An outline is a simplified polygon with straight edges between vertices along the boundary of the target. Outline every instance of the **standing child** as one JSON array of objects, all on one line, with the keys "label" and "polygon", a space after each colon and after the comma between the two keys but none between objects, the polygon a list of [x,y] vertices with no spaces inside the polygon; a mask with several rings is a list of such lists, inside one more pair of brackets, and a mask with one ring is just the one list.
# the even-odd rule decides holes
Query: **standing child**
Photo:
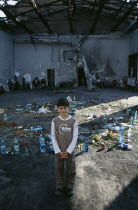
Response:
[{"label": "standing child", "polygon": [[[73,195],[74,193],[73,187],[74,187],[76,171],[74,149],[75,148],[78,136],[78,124],[75,118],[68,114],[69,107],[69,103],[67,99],[65,98],[59,98],[57,102],[57,109],[59,113],[59,116],[55,117],[52,121],[51,127],[51,131],[53,146],[55,153],[55,164],[56,184],[56,189],[55,194],[60,196],[63,192],[64,189],[69,195]],[[65,166],[66,163],[66,168]]]}]

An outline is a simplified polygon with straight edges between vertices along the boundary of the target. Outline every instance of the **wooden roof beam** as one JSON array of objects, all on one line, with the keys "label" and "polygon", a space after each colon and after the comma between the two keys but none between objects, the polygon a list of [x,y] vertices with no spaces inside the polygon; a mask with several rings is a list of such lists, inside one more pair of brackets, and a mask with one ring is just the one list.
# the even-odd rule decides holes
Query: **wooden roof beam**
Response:
[{"label": "wooden roof beam", "polygon": [[130,15],[133,9],[137,4],[137,1],[133,2],[131,2],[131,6],[128,10],[117,22],[111,29],[111,32],[114,32],[121,23]]},{"label": "wooden roof beam", "polygon": [[72,0],[68,0],[68,18],[70,30],[70,33],[74,33],[74,31],[72,19],[73,12],[74,8],[73,1]]},{"label": "wooden roof beam", "polygon": [[34,33],[29,29],[28,28],[27,26],[26,26],[20,21],[9,12],[10,11],[5,8],[7,7],[1,7],[1,10],[4,12],[8,19],[12,20],[15,24],[23,28],[31,35]]},{"label": "wooden roof beam", "polygon": [[35,12],[43,23],[46,27],[47,28],[49,33],[51,34],[52,32],[51,28],[50,27],[50,26],[47,21],[42,15],[38,9],[37,5],[35,1],[36,0],[29,0],[29,1]]},{"label": "wooden roof beam", "polygon": [[130,21],[132,22],[126,27],[124,29],[121,33],[121,35],[123,35],[130,31],[132,28],[132,26],[133,28],[135,24],[138,24],[138,21],[136,20],[132,20],[134,21]]},{"label": "wooden roof beam", "polygon": [[95,31],[96,25],[99,19],[100,15],[101,12],[103,8],[106,1],[107,0],[100,0],[99,3],[98,9],[99,8],[97,12],[95,17],[94,22],[91,29],[90,30],[91,34],[92,33]]}]

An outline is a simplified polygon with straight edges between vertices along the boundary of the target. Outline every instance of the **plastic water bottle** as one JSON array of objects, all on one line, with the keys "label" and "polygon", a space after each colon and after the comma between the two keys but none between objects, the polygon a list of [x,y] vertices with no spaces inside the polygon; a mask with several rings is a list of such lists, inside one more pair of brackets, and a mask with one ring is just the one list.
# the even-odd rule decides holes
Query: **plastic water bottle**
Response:
[{"label": "plastic water bottle", "polygon": [[122,144],[124,141],[124,137],[123,133],[124,133],[122,129],[120,129],[119,144]]},{"label": "plastic water bottle", "polygon": [[84,139],[84,152],[88,152],[89,150],[89,146],[88,139],[90,139],[86,136]]},{"label": "plastic water bottle", "polygon": [[131,142],[132,138],[132,129],[130,127],[128,130],[128,142]]},{"label": "plastic water bottle", "polygon": [[42,153],[45,152],[46,152],[46,146],[44,137],[41,133],[39,139],[40,145],[40,149]]},{"label": "plastic water bottle", "polygon": [[7,115],[4,111],[4,114],[3,119],[5,123],[7,120]]},{"label": "plastic water bottle", "polygon": [[1,154],[6,154],[6,148],[5,139],[1,139]]},{"label": "plastic water bottle", "polygon": [[132,125],[133,127],[134,123],[134,116],[131,116],[130,121],[130,125]]},{"label": "plastic water bottle", "polygon": [[46,130],[44,129],[46,128],[41,126],[37,126],[35,127],[31,127],[31,131],[36,131],[34,132],[41,131]]},{"label": "plastic water bottle", "polygon": [[54,153],[54,150],[53,145],[50,145],[49,150],[51,153]]},{"label": "plastic water bottle", "polygon": [[17,138],[14,138],[14,154],[19,154],[19,144]]},{"label": "plastic water bottle", "polygon": [[50,134],[46,134],[46,139],[52,141],[52,136]]},{"label": "plastic water bottle", "polygon": [[122,110],[122,104],[120,100],[120,110]]},{"label": "plastic water bottle", "polygon": [[135,121],[137,122],[138,118],[138,114],[137,111],[135,111],[134,120]]},{"label": "plastic water bottle", "polygon": [[123,144],[125,143],[121,144],[121,147],[125,149],[132,150],[132,145],[128,144]]},{"label": "plastic water bottle", "polygon": [[104,124],[107,124],[107,114],[105,112],[103,119]]}]

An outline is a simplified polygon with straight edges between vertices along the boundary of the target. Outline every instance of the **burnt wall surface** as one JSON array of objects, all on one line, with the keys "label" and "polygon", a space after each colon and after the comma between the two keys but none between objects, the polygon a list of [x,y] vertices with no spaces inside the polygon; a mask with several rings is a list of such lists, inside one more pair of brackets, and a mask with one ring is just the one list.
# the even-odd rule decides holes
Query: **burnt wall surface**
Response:
[{"label": "burnt wall surface", "polygon": [[8,89],[8,84],[7,86],[8,79],[13,79],[14,75],[14,52],[13,43],[13,39],[11,34],[0,30],[0,85],[4,87],[6,89]]},{"label": "burnt wall surface", "polygon": [[129,34],[129,53],[130,55],[138,53],[138,29],[134,31]]},{"label": "burnt wall surface", "polygon": [[31,84],[35,77],[39,77],[39,80],[44,79],[46,79],[46,85],[48,85],[48,80],[50,80],[51,75],[48,75],[48,69],[54,69],[54,86],[58,86],[61,82],[73,82],[76,77],[76,75],[74,69],[76,65],[76,62],[69,56],[72,56],[72,48],[69,46],[65,44],[58,45],[57,43],[50,44],[48,43],[36,43],[35,46],[30,43],[26,43],[16,42],[15,45],[15,73],[20,79],[24,77],[25,77],[27,82]]},{"label": "burnt wall surface", "polygon": [[128,67],[128,61],[129,45],[128,38],[127,36],[123,38],[117,37],[113,37],[111,36],[107,38],[108,37],[101,37],[101,39],[99,36],[92,38],[88,38],[82,46],[90,72],[100,72],[98,73],[102,76],[101,77],[111,78],[118,79],[116,80],[122,79],[123,76],[127,75]]},{"label": "burnt wall surface", "polygon": [[[73,84],[77,85],[78,81],[77,69],[78,63],[84,55],[87,65],[88,69],[91,74],[99,73],[102,78],[108,78],[109,81],[115,79],[119,80],[126,76],[128,72],[128,56],[130,52],[137,46],[136,35],[137,31],[134,32],[135,36],[134,40],[131,33],[129,38],[127,35],[123,37],[117,34],[103,35],[94,35],[88,36],[84,43],[79,47],[80,40],[84,37],[81,35],[56,35],[38,34],[33,37],[35,43],[35,47],[31,41],[30,37],[24,34],[20,35],[16,35],[12,36],[6,32],[0,31],[0,82],[5,88],[7,85],[7,81],[9,78],[14,79],[15,74],[17,77],[19,82],[21,83],[23,78],[25,78],[26,82],[32,84],[33,79],[37,77],[40,79],[46,79],[46,85],[48,85],[48,81],[53,77],[54,72],[54,85],[58,87],[60,83],[69,82]],[[54,69],[50,76],[47,69]]]},{"label": "burnt wall surface", "polygon": [[81,58],[84,54],[87,64],[90,73],[94,73],[98,72],[103,78],[114,79],[120,80],[127,75],[128,69],[129,40],[127,36],[124,37],[108,35],[98,35],[88,36],[87,38],[81,47],[77,47],[82,35],[66,36],[55,36],[51,37],[42,35],[44,36],[39,37],[35,37],[35,46],[26,38],[15,36],[15,73],[20,77],[29,77],[31,82],[36,76],[40,79],[44,78],[48,81],[47,69],[54,69],[55,79],[55,86],[58,86],[60,82],[72,82],[77,81],[77,72],[76,68],[79,56],[81,60]]}]

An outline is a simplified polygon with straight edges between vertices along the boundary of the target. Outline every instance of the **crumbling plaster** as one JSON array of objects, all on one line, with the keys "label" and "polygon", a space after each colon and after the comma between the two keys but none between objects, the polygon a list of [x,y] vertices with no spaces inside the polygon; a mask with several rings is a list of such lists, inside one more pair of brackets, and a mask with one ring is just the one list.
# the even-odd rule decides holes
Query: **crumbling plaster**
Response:
[{"label": "crumbling plaster", "polygon": [[132,31],[129,35],[129,53],[130,55],[138,53],[138,29],[134,31]]},{"label": "crumbling plaster", "polygon": [[[100,72],[104,77],[108,77],[119,80],[126,76],[128,72],[128,61],[129,47],[128,36],[122,37],[118,36],[106,35],[101,36],[99,35],[89,36],[85,41],[83,45],[79,48],[77,46],[81,37],[82,36],[59,36],[54,35],[52,40],[51,36],[49,41],[49,36],[36,37],[36,51],[34,46],[26,40],[18,37],[16,37],[15,42],[15,71],[20,73],[21,76],[28,73],[32,74],[32,79],[36,77],[41,78],[45,77],[47,79],[46,69],[53,68],[55,71],[55,84],[57,87],[59,83],[68,81],[77,80],[77,73],[76,68],[77,62],[76,60],[65,62],[63,56],[64,50],[68,50],[80,49],[80,55],[84,55],[87,62],[88,66],[90,72]],[[110,74],[107,72],[110,67]]]},{"label": "crumbling plaster", "polygon": [[[71,50],[78,49],[80,53],[79,54],[81,59],[81,55],[85,56],[90,73],[95,72],[100,72],[104,76],[110,79],[115,79],[119,80],[128,74],[128,56],[137,45],[136,36],[138,32],[136,31],[129,35],[121,36],[115,34],[107,35],[94,35],[88,36],[80,48],[78,44],[83,35],[53,35],[49,36],[46,34],[39,34],[34,37],[35,43],[35,47],[31,42],[30,36],[24,35],[14,35],[13,37],[8,33],[1,30],[0,33],[0,64],[1,62],[0,71],[0,83],[5,86],[6,86],[8,78],[14,78],[15,74],[17,75],[19,79],[29,74],[32,81],[36,77],[40,78],[38,79],[46,78],[47,81],[47,69],[51,69],[51,68],[55,70],[55,85],[58,86],[60,82],[73,81],[77,81],[77,70],[76,72],[77,61],[75,56],[73,57],[74,59],[70,61],[65,61],[63,55],[65,50]],[[135,34],[135,40],[132,38]],[[110,70],[110,75],[109,72],[109,68]]]},{"label": "crumbling plaster", "polygon": [[72,81],[75,79],[76,75],[74,69],[76,65],[75,61],[65,63],[63,58],[63,54],[64,50],[68,50],[73,49],[70,46],[63,44],[60,45],[55,43],[56,44],[44,43],[43,44],[37,43],[36,42],[35,47],[30,43],[24,43],[16,42],[15,45],[15,72],[17,72],[20,74],[20,78],[27,74],[31,74],[32,81],[36,76],[40,79],[46,79],[47,82],[47,69],[54,69],[55,75],[55,87],[56,85],[57,87],[60,82]]},{"label": "crumbling plaster", "polygon": [[13,38],[12,34],[11,34],[0,29],[0,85],[4,86],[5,89],[8,89],[7,83],[9,78],[12,79],[14,78],[14,51],[13,42]]}]

